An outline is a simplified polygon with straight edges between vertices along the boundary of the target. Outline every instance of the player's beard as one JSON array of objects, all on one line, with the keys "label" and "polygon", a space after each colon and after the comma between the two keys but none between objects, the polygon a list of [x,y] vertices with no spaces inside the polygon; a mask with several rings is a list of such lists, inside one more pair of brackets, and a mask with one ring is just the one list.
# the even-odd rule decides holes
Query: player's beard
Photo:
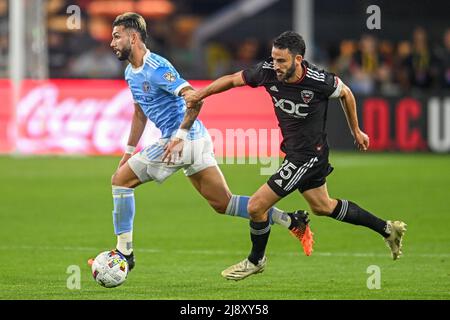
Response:
[{"label": "player's beard", "polygon": [[120,61],[124,61],[128,59],[130,55],[131,51],[131,47],[127,47],[129,48],[124,48],[124,49],[120,51],[120,56],[119,54],[118,58]]},{"label": "player's beard", "polygon": [[280,80],[286,82],[295,74],[296,68],[295,61],[293,61],[292,65],[290,67],[285,73]]}]

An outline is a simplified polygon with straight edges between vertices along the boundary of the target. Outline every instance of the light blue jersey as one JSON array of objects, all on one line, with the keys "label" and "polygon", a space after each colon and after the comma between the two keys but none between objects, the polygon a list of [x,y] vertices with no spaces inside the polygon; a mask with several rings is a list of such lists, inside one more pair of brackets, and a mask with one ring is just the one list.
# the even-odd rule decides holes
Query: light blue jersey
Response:
[{"label": "light blue jersey", "polygon": [[[129,63],[125,71],[125,78],[132,93],[134,102],[138,104],[149,120],[153,122],[157,128],[161,130],[162,138],[169,138],[173,135],[179,127],[185,115],[186,105],[184,99],[178,96],[181,90],[190,85],[187,81],[181,78],[179,74],[169,61],[162,57],[154,53],[147,51],[143,58],[144,64],[135,70]],[[196,119],[189,132],[188,138],[192,140],[204,137],[207,131],[202,122]]]}]

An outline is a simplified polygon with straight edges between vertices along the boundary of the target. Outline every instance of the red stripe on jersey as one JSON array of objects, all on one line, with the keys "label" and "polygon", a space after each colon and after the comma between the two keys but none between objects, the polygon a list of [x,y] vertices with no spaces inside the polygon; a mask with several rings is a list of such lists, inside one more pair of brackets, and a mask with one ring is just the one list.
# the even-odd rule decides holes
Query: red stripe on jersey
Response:
[{"label": "red stripe on jersey", "polygon": [[303,73],[300,79],[293,84],[298,84],[303,81],[304,77],[305,79],[306,71],[307,71],[305,66],[304,66],[302,62],[301,66],[302,66]]}]

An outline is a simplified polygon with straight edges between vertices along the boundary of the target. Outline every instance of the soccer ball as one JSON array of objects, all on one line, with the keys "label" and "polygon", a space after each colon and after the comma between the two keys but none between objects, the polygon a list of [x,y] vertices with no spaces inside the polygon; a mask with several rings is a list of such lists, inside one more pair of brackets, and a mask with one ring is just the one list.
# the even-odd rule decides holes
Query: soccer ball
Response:
[{"label": "soccer ball", "polygon": [[116,251],[104,251],[97,256],[94,261],[92,265],[92,274],[97,283],[107,288],[111,288],[116,287],[120,285],[125,282],[129,269],[127,261],[125,257],[120,253]]}]

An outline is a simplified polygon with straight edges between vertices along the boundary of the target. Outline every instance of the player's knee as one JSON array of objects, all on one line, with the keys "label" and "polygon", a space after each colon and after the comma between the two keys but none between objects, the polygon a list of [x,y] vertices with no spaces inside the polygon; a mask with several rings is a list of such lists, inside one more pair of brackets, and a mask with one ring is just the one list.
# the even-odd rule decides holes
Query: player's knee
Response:
[{"label": "player's knee", "polygon": [[117,177],[117,173],[114,173],[111,177],[111,185],[117,185],[118,180]]},{"label": "player's knee", "polygon": [[114,186],[126,187],[125,182],[124,184],[123,178],[122,180],[116,171],[112,176],[111,180],[111,184]]},{"label": "player's knee", "polygon": [[118,186],[128,188],[130,188],[134,187],[134,183],[133,185],[132,181],[127,181],[124,179],[117,173],[117,172],[113,174],[111,178],[111,185],[114,186]]},{"label": "player's knee", "polygon": [[264,213],[264,209],[262,208],[262,204],[258,200],[254,198],[250,198],[247,206],[247,210],[250,216],[254,217],[259,216],[259,215]]}]

